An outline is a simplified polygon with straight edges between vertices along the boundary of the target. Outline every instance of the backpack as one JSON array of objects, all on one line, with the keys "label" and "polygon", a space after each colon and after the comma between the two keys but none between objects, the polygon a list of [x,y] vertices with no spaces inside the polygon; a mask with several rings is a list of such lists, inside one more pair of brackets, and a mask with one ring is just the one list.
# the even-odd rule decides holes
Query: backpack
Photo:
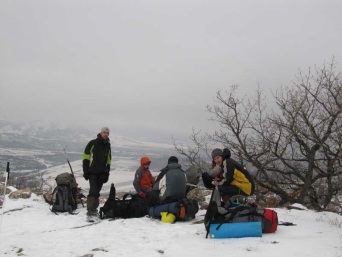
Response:
[{"label": "backpack", "polygon": [[198,202],[194,199],[182,198],[184,199],[180,200],[179,205],[180,210],[178,215],[177,216],[177,220],[182,221],[187,221],[195,218],[196,213],[198,212],[199,208]]},{"label": "backpack", "polygon": [[208,237],[209,232],[211,224],[218,224],[217,231],[223,224],[228,223],[235,223],[258,222],[262,223],[263,212],[264,214],[264,208],[260,207],[253,203],[249,203],[236,205],[226,208],[225,213],[219,212],[216,201],[210,202],[206,212],[205,217],[204,223],[207,233],[206,237]]},{"label": "backpack", "polygon": [[201,176],[201,172],[199,168],[195,166],[192,166],[185,170],[185,173],[187,177],[187,183],[194,185],[197,185],[199,183]]},{"label": "backpack", "polygon": [[143,198],[138,194],[131,194],[129,193],[124,195],[121,200],[115,197],[116,191],[113,183],[111,187],[109,196],[103,207],[101,207],[99,213],[101,219],[110,218],[135,218],[142,217],[147,215],[147,206],[144,198]]},{"label": "backpack", "polygon": [[77,194],[78,190],[77,185],[75,178],[72,174],[65,172],[67,173],[62,173],[57,176],[55,180],[56,180],[57,185],[54,189],[52,195],[52,204],[51,211],[54,212],[67,212],[71,213],[75,210],[77,209]]},{"label": "backpack", "polygon": [[262,219],[263,227],[262,232],[265,233],[272,233],[276,231],[277,230],[278,222],[278,216],[276,211],[269,209],[265,208],[264,211],[264,213]]}]

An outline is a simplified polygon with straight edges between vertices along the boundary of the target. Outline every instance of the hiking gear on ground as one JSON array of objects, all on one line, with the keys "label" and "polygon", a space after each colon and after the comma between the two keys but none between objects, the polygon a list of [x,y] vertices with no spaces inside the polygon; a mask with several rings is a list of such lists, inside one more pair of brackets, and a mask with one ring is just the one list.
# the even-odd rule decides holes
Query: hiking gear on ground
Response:
[{"label": "hiking gear on ground", "polygon": [[110,194],[108,198],[103,207],[100,208],[100,219],[111,218],[135,218],[142,217],[147,215],[147,208],[145,200],[137,194],[126,194],[120,199],[116,199],[115,195],[116,191],[114,185],[115,184],[111,184]]},{"label": "hiking gear on ground", "polygon": [[277,230],[278,220],[278,216],[276,211],[269,209],[265,208],[264,210],[263,217],[263,227],[262,232],[265,233],[272,233],[276,231]]},{"label": "hiking gear on ground", "polygon": [[259,221],[257,222],[250,222],[228,223],[221,223],[219,224],[215,223],[211,224],[209,229],[210,233],[210,238],[233,238],[254,237],[262,237],[262,229],[261,222]]},{"label": "hiking gear on ground", "polygon": [[161,221],[165,223],[174,223],[176,221],[176,217],[173,213],[165,212],[161,212]]},{"label": "hiking gear on ground", "polygon": [[187,182],[190,184],[197,185],[199,182],[201,177],[201,173],[200,169],[196,166],[192,166],[185,170],[185,173],[187,178]]},{"label": "hiking gear on ground", "polygon": [[264,214],[264,208],[260,207],[255,204],[248,203],[244,205],[240,205],[231,207],[229,203],[225,207],[213,200],[215,192],[213,190],[212,200],[209,204],[205,217],[205,227],[207,231],[207,237],[210,230],[210,225],[213,224],[234,223],[241,222],[262,222],[263,212]]},{"label": "hiking gear on ground", "polygon": [[77,184],[75,180],[75,177],[71,174],[66,172],[66,173],[59,174],[56,178],[57,185],[53,191],[52,196],[52,206],[51,211],[56,212],[67,212],[71,213],[75,210],[77,209],[77,192],[78,194]]},{"label": "hiking gear on ground", "polygon": [[179,213],[177,217],[177,220],[184,221],[188,221],[195,218],[196,213],[198,212],[199,208],[198,202],[194,199],[183,198],[179,203],[180,209]]},{"label": "hiking gear on ground", "polygon": [[164,212],[172,213],[176,215],[177,216],[179,215],[180,207],[179,202],[178,201],[174,202],[165,204],[159,205],[149,208],[148,213],[148,214],[151,218],[155,218],[160,219],[161,217],[161,213]]},{"label": "hiking gear on ground", "polygon": [[63,148],[64,154],[66,158],[68,164],[72,175],[74,176],[74,173],[72,167],[68,158],[67,155],[65,148]]}]

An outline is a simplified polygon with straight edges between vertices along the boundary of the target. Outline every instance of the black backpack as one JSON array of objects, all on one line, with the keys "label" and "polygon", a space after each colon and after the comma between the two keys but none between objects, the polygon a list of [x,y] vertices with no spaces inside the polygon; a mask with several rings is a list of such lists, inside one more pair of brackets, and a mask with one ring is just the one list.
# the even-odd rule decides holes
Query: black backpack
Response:
[{"label": "black backpack", "polygon": [[77,194],[78,190],[76,180],[75,182],[75,177],[71,174],[66,172],[66,173],[59,174],[56,178],[57,185],[53,191],[52,196],[52,204],[51,211],[54,212],[67,212],[71,213],[75,210],[77,209]]},{"label": "black backpack", "polygon": [[116,195],[116,191],[114,185],[115,184],[111,184],[110,194],[108,198],[103,207],[101,207],[99,213],[101,219],[110,218],[135,218],[142,217],[147,215],[147,207],[145,199],[138,194],[132,194],[128,193],[123,196],[122,199],[117,199],[115,195]]},{"label": "black backpack", "polygon": [[177,216],[177,220],[184,221],[188,221],[195,218],[196,213],[198,212],[199,208],[198,202],[194,199],[183,198],[179,203],[180,211],[179,210],[179,215]]}]

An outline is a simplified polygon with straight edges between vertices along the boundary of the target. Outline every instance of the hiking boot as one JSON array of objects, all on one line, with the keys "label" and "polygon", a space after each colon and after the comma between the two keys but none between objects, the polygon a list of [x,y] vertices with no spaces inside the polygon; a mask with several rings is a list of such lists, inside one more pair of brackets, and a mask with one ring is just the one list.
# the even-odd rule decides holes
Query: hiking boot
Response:
[{"label": "hiking boot", "polygon": [[90,215],[89,217],[88,215],[86,221],[92,223],[100,222],[100,219],[98,215]]}]

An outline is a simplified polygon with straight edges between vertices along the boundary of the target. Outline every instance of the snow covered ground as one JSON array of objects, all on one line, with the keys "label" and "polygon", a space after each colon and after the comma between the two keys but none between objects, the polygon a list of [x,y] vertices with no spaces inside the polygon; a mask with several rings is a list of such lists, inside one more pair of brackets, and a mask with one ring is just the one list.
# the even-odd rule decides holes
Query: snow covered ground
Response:
[{"label": "snow covered ground", "polygon": [[[0,233],[0,250],[1,256],[30,256],[34,257],[45,256],[71,257],[84,256],[104,257],[109,256],[185,256],[189,257],[208,256],[228,256],[260,257],[275,256],[279,257],[300,256],[317,256],[342,257],[342,216],[333,213],[304,210],[275,209],[278,213],[279,221],[294,222],[298,226],[279,226],[275,234],[264,234],[259,238],[221,239],[205,239],[206,232],[203,224],[194,224],[193,221],[168,224],[148,217],[131,219],[104,220],[97,224],[93,225],[86,223],[86,209],[80,206],[77,215],[63,214],[56,215],[49,210],[49,206],[40,196],[32,195],[30,199],[11,200],[6,196]],[[130,163],[132,170],[114,170],[111,175],[110,182],[114,182],[118,191],[128,191],[133,189],[132,182],[135,169],[133,169],[134,163]],[[87,190],[87,183],[81,176],[81,162],[71,162],[79,184]],[[48,172],[51,177],[60,172],[68,171],[68,165],[52,168]],[[205,213],[204,209],[197,213],[195,221],[202,220]],[[123,165],[117,164],[117,167],[127,166],[128,162]],[[105,192],[111,183],[106,184]]]}]

